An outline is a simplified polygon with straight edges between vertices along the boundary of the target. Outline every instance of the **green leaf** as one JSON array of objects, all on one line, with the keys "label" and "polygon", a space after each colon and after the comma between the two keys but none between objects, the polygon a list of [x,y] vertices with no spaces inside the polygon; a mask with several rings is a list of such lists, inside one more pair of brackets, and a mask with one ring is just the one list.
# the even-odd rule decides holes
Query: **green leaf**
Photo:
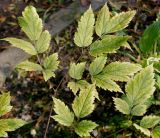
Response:
[{"label": "green leaf", "polygon": [[126,81],[130,80],[129,76],[133,76],[134,74],[140,70],[141,70],[141,66],[139,64],[135,64],[127,62],[112,62],[103,69],[102,74],[103,74],[107,77],[115,81]]},{"label": "green leaf", "polygon": [[130,108],[127,102],[126,101],[119,98],[113,98],[114,100],[115,105],[116,109],[123,113],[124,114],[130,114]]},{"label": "green leaf", "polygon": [[30,40],[35,41],[33,40],[38,40],[42,32],[42,21],[39,17],[37,13],[35,8],[32,6],[27,6],[23,12],[22,14],[23,16],[18,18],[19,24],[21,27],[21,28],[29,38]]},{"label": "green leaf", "polygon": [[20,39],[9,37],[7,38],[2,39],[5,40],[9,42],[12,46],[19,48],[23,50],[27,53],[31,55],[36,55],[37,54],[36,50],[32,44],[30,42]]},{"label": "green leaf", "polygon": [[0,119],[0,137],[8,137],[7,131],[8,132],[13,131],[19,128],[25,124],[26,124],[26,122],[20,119]]},{"label": "green leaf", "polygon": [[160,126],[158,126],[154,128],[152,132],[152,138],[160,138]]},{"label": "green leaf", "polygon": [[138,125],[134,123],[133,126],[137,129],[141,131],[141,132],[149,137],[150,137],[151,134],[149,130]]},{"label": "green leaf", "polygon": [[137,105],[133,107],[132,107],[130,115],[131,114],[135,116],[143,116],[141,115],[145,114],[146,110],[147,110],[147,106],[142,104],[139,104]]},{"label": "green leaf", "polygon": [[127,12],[122,12],[118,14],[111,18],[106,26],[105,33],[113,33],[121,30],[127,27],[129,23],[132,19],[136,13],[135,11],[129,11]]},{"label": "green leaf", "polygon": [[148,115],[150,116],[144,116],[141,121],[140,124],[141,127],[146,128],[151,128],[155,127],[159,122],[160,124],[160,117],[158,116],[152,115]]},{"label": "green leaf", "polygon": [[[0,117],[7,113],[7,112],[11,111],[12,107],[11,105],[10,107],[10,103],[11,97],[9,93],[5,93],[3,92],[0,96]],[[1,127],[0,126],[0,128],[1,128]]]},{"label": "green leaf", "polygon": [[48,50],[50,44],[51,38],[51,37],[50,33],[46,30],[44,31],[43,31],[35,45],[35,47],[38,53],[42,53],[46,51],[47,50]]},{"label": "green leaf", "polygon": [[108,90],[112,92],[114,91],[115,92],[122,92],[121,88],[112,80],[110,78],[106,77],[102,74],[98,74],[100,75],[97,75],[93,77],[92,78],[92,82],[96,84],[96,86],[97,86],[105,90]]},{"label": "green leaf", "polygon": [[95,58],[93,62],[90,64],[89,71],[92,76],[99,74],[103,69],[106,63],[106,57],[102,56]]},{"label": "green leaf", "polygon": [[22,69],[26,71],[42,71],[43,70],[41,66],[38,64],[28,61],[24,61],[22,62],[15,67]]},{"label": "green leaf", "polygon": [[78,80],[81,79],[85,68],[85,64],[87,63],[84,62],[80,62],[82,63],[74,64],[76,63],[72,63],[70,64],[69,73],[70,77],[71,77]]},{"label": "green leaf", "polygon": [[73,112],[71,112],[69,108],[67,108],[69,107],[65,105],[61,100],[54,98],[53,97],[54,104],[54,108],[53,108],[56,114],[57,115],[52,116],[53,119],[61,124],[65,126],[71,126],[74,120],[74,116]]},{"label": "green leaf", "polygon": [[68,87],[71,89],[74,94],[75,96],[76,94],[80,89],[84,89],[88,87],[89,83],[87,81],[83,80],[78,80],[80,81],[73,82],[73,81],[68,83]]},{"label": "green leaf", "polygon": [[90,85],[89,87],[88,85],[88,88],[81,90],[79,96],[76,96],[76,97],[73,102],[72,107],[74,112],[77,117],[78,118],[82,118],[92,113],[95,106],[94,104],[95,94],[94,85]]},{"label": "green leaf", "polygon": [[44,68],[47,70],[49,70],[54,71],[58,69],[59,62],[58,59],[58,55],[59,54],[55,53],[51,55],[50,56],[45,58],[43,64]]},{"label": "green leaf", "polygon": [[91,121],[87,120],[82,120],[84,121],[79,122],[75,128],[75,132],[81,137],[86,137],[91,135],[89,133],[93,131],[93,129],[95,129],[98,125],[95,123]]},{"label": "green leaf", "polygon": [[42,71],[43,75],[45,81],[48,81],[51,77],[55,77],[55,73],[51,70],[46,69]]},{"label": "green leaf", "polygon": [[96,41],[91,45],[90,50],[90,54],[93,56],[102,55],[104,53],[115,53],[116,50],[120,48],[120,46],[121,46],[130,38],[127,36],[114,36],[108,35],[110,36],[106,36],[101,40]]},{"label": "green leaf", "polygon": [[106,29],[106,25],[107,27],[110,18],[110,14],[109,10],[107,6],[107,4],[105,4],[101,9],[98,14],[95,27],[96,34],[101,37],[104,33],[105,35],[106,30],[105,32]]},{"label": "green leaf", "polygon": [[157,21],[147,27],[144,32],[141,38],[139,43],[141,51],[145,53],[150,52],[153,50],[153,47],[155,43],[158,39],[160,35],[160,21]]},{"label": "green leaf", "polygon": [[89,46],[92,42],[93,36],[92,38],[93,33],[95,18],[94,20],[94,16],[91,6],[84,14],[81,18],[79,22],[78,21],[78,26],[77,31],[74,36],[74,41],[76,45],[80,47],[84,47]]}]

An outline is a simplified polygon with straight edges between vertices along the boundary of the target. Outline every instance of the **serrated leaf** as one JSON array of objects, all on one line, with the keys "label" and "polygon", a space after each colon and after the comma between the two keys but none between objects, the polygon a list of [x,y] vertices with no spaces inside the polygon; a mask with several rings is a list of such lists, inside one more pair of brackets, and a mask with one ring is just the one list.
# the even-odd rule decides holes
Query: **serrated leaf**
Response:
[{"label": "serrated leaf", "polygon": [[160,138],[160,126],[158,126],[154,128],[152,132],[152,138]]},{"label": "serrated leaf", "polygon": [[102,55],[104,53],[115,53],[115,51],[121,47],[129,38],[128,36],[114,36],[108,35],[110,36],[104,36],[106,37],[101,40],[98,40],[93,43],[92,44],[90,48],[90,54],[93,56]]},{"label": "serrated leaf", "polygon": [[8,132],[13,131],[19,128],[25,124],[26,124],[26,122],[20,119],[0,119],[0,137],[8,137],[7,131]]},{"label": "serrated leaf", "polygon": [[71,77],[78,80],[81,79],[84,71],[86,62],[80,62],[82,63],[74,64],[76,63],[72,63],[70,64],[69,73],[70,77]]},{"label": "serrated leaf", "polygon": [[80,47],[84,47],[89,46],[92,42],[93,36],[92,38],[93,33],[94,25],[95,20],[93,12],[91,6],[84,14],[81,18],[79,22],[78,21],[78,26],[77,31],[74,36],[74,41],[76,45]]},{"label": "serrated leaf", "polygon": [[106,57],[102,56],[95,58],[93,62],[90,64],[89,71],[92,76],[99,74],[103,69],[106,63]]},{"label": "serrated leaf", "polygon": [[138,125],[134,123],[133,126],[137,129],[139,130],[144,134],[150,137],[151,134],[149,130]]},{"label": "serrated leaf", "polygon": [[26,71],[42,71],[43,70],[41,66],[41,65],[28,61],[24,61],[22,62],[15,67],[22,69]]},{"label": "serrated leaf", "polygon": [[100,75],[97,75],[93,77],[92,78],[92,82],[96,84],[96,86],[97,86],[105,90],[108,90],[112,92],[114,91],[115,92],[122,92],[121,88],[112,80],[111,79],[106,77],[102,74],[98,74]]},{"label": "serrated leaf", "polygon": [[154,78],[153,67],[151,66],[149,66],[145,68],[139,73],[130,81],[128,83],[126,86],[126,89],[127,97],[132,106],[134,106],[138,104],[144,104],[148,98],[150,98],[153,94],[155,89],[154,84],[155,84],[155,80],[152,78]]},{"label": "serrated leaf", "polygon": [[36,50],[32,44],[30,42],[20,39],[9,37],[7,38],[2,39],[5,40],[9,42],[12,46],[19,48],[23,50],[27,53],[31,55],[36,55],[37,54]]},{"label": "serrated leaf", "polygon": [[131,113],[132,115],[136,116],[140,116],[144,115],[147,109],[147,106],[142,104],[139,104],[137,105],[133,107],[132,106]]},{"label": "serrated leaf", "polygon": [[3,92],[0,96],[0,117],[8,112],[12,109],[12,105],[11,107],[10,104],[11,97],[9,93],[5,93]]},{"label": "serrated leaf", "polygon": [[51,55],[50,56],[45,58],[43,62],[43,65],[46,70],[49,70],[54,71],[58,69],[59,62],[58,59],[58,55],[59,54],[55,53]]},{"label": "serrated leaf", "polygon": [[140,124],[141,127],[146,128],[151,128],[155,127],[159,122],[160,124],[160,117],[158,116],[152,115],[148,115],[150,116],[144,116],[141,121]]},{"label": "serrated leaf", "polygon": [[73,102],[72,107],[72,108],[74,112],[77,117],[77,118],[81,118],[85,117],[93,112],[94,106],[95,108],[94,102],[95,96],[94,91],[95,93],[94,88],[95,90],[94,85],[90,85],[89,87],[88,85],[88,88],[81,90],[79,96],[76,96],[76,97]]},{"label": "serrated leaf", "polygon": [[57,115],[52,116],[53,119],[61,124],[65,126],[71,126],[74,120],[74,116],[73,112],[71,112],[69,108],[67,108],[69,107],[65,105],[61,100],[54,98],[53,97],[54,104],[54,108],[53,108],[56,114]]},{"label": "serrated leaf", "polygon": [[132,19],[136,13],[135,11],[129,11],[127,12],[122,12],[118,14],[111,18],[106,26],[105,33],[113,33],[121,30],[127,27],[129,23]]},{"label": "serrated leaf", "polygon": [[101,9],[98,14],[95,27],[96,34],[101,37],[104,33],[105,35],[106,30],[105,32],[106,28],[106,27],[108,23],[110,18],[110,14],[109,10],[107,6],[107,4],[105,4]]},{"label": "serrated leaf", "polygon": [[36,49],[38,53],[42,53],[46,51],[47,50],[48,50],[50,44],[51,38],[51,37],[50,33],[46,30],[44,31],[43,31],[36,43],[35,46]]},{"label": "serrated leaf", "polygon": [[119,98],[113,98],[116,109],[118,110],[124,114],[130,114],[130,108],[127,102],[126,101]]},{"label": "serrated leaf", "polygon": [[71,89],[74,94],[75,96],[76,94],[80,89],[84,89],[88,87],[89,83],[87,81],[83,80],[78,80],[80,81],[73,82],[73,81],[68,83],[68,85],[67,86]]},{"label": "serrated leaf", "polygon": [[42,71],[43,75],[45,81],[48,81],[51,77],[55,77],[55,73],[51,70],[46,70],[48,69]]},{"label": "serrated leaf", "polygon": [[21,28],[29,38],[31,40],[38,40],[41,34],[42,30],[42,20],[40,19],[38,13],[37,15],[36,9],[32,6],[27,6],[23,12],[22,14],[23,16],[18,18],[19,24]]},{"label": "serrated leaf", "polygon": [[139,43],[141,51],[145,53],[149,52],[153,50],[153,47],[155,43],[158,39],[160,35],[160,21],[157,21],[147,27],[144,32],[141,38]]},{"label": "serrated leaf", "polygon": [[115,81],[126,81],[130,80],[129,76],[133,76],[134,74],[140,70],[141,70],[141,66],[139,64],[135,64],[127,62],[112,62],[103,69],[102,74],[103,74],[107,77]]},{"label": "serrated leaf", "polygon": [[81,137],[86,137],[91,135],[89,133],[93,131],[93,129],[95,129],[98,125],[95,123],[91,121],[87,120],[82,120],[84,121],[79,122],[75,128],[75,132]]}]

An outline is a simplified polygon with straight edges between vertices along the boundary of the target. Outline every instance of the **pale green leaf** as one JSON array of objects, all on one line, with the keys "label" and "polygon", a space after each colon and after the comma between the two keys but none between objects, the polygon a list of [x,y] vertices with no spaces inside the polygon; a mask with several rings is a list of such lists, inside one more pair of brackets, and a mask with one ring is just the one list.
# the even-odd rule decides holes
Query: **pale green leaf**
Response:
[{"label": "pale green leaf", "polygon": [[114,36],[108,35],[110,36],[105,36],[102,40],[98,40],[93,43],[90,48],[90,54],[93,56],[102,55],[104,53],[115,53],[117,49],[118,49],[130,38],[127,36]]},{"label": "pale green leaf", "polygon": [[126,91],[128,100],[132,106],[132,107],[138,104],[144,104],[148,98],[150,98],[153,94],[155,89],[154,84],[155,86],[155,80],[153,79],[154,77],[153,68],[152,66],[148,66],[139,73],[130,81],[128,83],[126,86]]},{"label": "pale green leaf", "polygon": [[127,62],[113,62],[111,63],[104,68],[102,74],[103,74],[107,77],[113,80],[118,81],[128,81],[130,79],[129,76],[133,76],[134,74],[140,70],[141,70],[141,66],[139,64],[135,64]]},{"label": "pale green leaf", "polygon": [[43,75],[45,81],[48,81],[51,77],[55,77],[55,73],[51,70],[46,69],[42,71]]},{"label": "pale green leaf", "polygon": [[72,63],[70,64],[69,73],[70,77],[71,77],[78,80],[81,79],[85,68],[85,64],[87,63],[84,62],[80,62],[82,63],[74,64],[76,63]]},{"label": "pale green leaf", "polygon": [[58,69],[59,62],[58,59],[58,55],[59,54],[55,53],[51,55],[50,56],[45,58],[43,64],[43,65],[46,70],[50,70],[54,71]]},{"label": "pale green leaf", "polygon": [[5,40],[9,42],[12,46],[19,48],[23,50],[27,53],[31,55],[36,55],[37,53],[35,48],[30,42],[20,39],[10,37],[2,39]]},{"label": "pale green leaf", "polygon": [[140,124],[141,127],[146,128],[151,128],[155,127],[159,122],[160,124],[160,117],[158,116],[152,115],[148,115],[150,116],[144,116],[141,121]]},{"label": "pale green leaf", "polygon": [[121,30],[127,27],[129,23],[132,19],[136,13],[135,11],[129,11],[127,12],[122,12],[118,14],[111,18],[106,26],[105,33],[113,33]]},{"label": "pale green leaf", "polygon": [[51,37],[50,33],[46,30],[44,31],[43,31],[35,45],[35,47],[38,53],[42,53],[46,51],[47,50],[48,50],[50,44],[51,38]]},{"label": "pale green leaf", "polygon": [[97,124],[91,121],[87,120],[82,120],[84,121],[79,122],[75,128],[75,132],[81,137],[85,137],[90,136],[90,132],[92,132],[94,128],[95,129],[98,125]]},{"label": "pale green leaf", "polygon": [[149,130],[138,125],[134,123],[133,125],[136,129],[141,131],[141,132],[147,136],[151,137],[150,136],[151,134]]},{"label": "pale green leaf", "polygon": [[13,131],[17,129],[26,124],[26,122],[20,119],[0,119],[0,137],[8,137],[7,132]]},{"label": "pale green leaf", "polygon": [[110,78],[106,77],[102,74],[98,74],[100,75],[94,75],[96,76],[92,77],[92,82],[96,84],[96,86],[97,86],[105,90],[108,90],[112,92],[114,91],[115,92],[122,92],[121,88],[112,80]]},{"label": "pale green leaf", "polygon": [[89,46],[92,42],[93,36],[92,38],[93,33],[95,18],[94,20],[94,16],[91,6],[84,14],[81,18],[79,22],[78,21],[78,26],[77,31],[74,36],[74,41],[76,45],[80,47],[84,47]]},{"label": "pale green leaf", "polygon": [[12,109],[12,106],[10,106],[10,102],[11,98],[10,94],[8,93],[3,92],[0,96],[0,117],[8,112]]},{"label": "pale green leaf", "polygon": [[95,90],[94,86],[95,87],[94,85],[90,85],[89,87],[88,85],[88,88],[81,90],[79,96],[76,96],[76,97],[73,102],[72,107],[74,112],[77,117],[78,118],[82,118],[92,113],[95,106],[94,103],[95,95],[94,91],[95,93],[94,88]]},{"label": "pale green leaf", "polygon": [[53,97],[54,104],[54,108],[53,108],[56,114],[57,115],[52,116],[53,119],[61,124],[65,126],[71,126],[74,120],[74,116],[73,112],[71,112],[69,108],[67,108],[69,107],[65,105],[61,100],[54,98]]},{"label": "pale green leaf", "polygon": [[23,16],[18,18],[19,24],[21,27],[21,28],[29,38],[31,40],[38,40],[42,32],[42,21],[39,17],[37,13],[35,8],[32,6],[27,6],[23,12],[22,14]]},{"label": "pale green leaf", "polygon": [[132,107],[131,112],[132,115],[136,116],[140,116],[144,115],[147,109],[147,106],[142,104],[137,104],[136,106]]},{"label": "pale green leaf", "polygon": [[109,10],[107,6],[107,4],[105,4],[101,9],[98,14],[95,27],[96,34],[101,37],[104,33],[105,35],[107,25],[108,23],[110,18],[110,14]]},{"label": "pale green leaf", "polygon": [[92,76],[99,74],[103,69],[106,63],[106,57],[102,56],[95,58],[93,62],[90,64],[89,71]]},{"label": "pale green leaf", "polygon": [[160,126],[158,126],[154,128],[152,132],[152,138],[160,138]]},{"label": "pale green leaf", "polygon": [[28,61],[24,61],[17,65],[16,67],[22,69],[26,71],[42,71],[43,70],[41,66],[41,65],[31,62],[27,60]]},{"label": "pale green leaf", "polygon": [[124,114],[130,114],[130,108],[127,102],[126,101],[119,98],[114,98],[114,100],[113,98],[116,109],[123,113]]}]

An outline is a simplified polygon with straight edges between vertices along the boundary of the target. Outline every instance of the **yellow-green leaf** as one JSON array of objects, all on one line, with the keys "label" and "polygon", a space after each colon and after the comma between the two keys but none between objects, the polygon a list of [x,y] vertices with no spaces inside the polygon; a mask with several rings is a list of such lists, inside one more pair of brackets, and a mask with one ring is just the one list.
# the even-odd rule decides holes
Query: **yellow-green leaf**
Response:
[{"label": "yellow-green leaf", "polygon": [[108,24],[110,18],[110,14],[109,10],[107,6],[107,4],[105,4],[101,9],[98,14],[95,27],[96,34],[101,37],[104,33],[105,35],[106,29],[106,28]]},{"label": "yellow-green leaf", "polygon": [[36,9],[32,6],[27,6],[23,12],[22,14],[23,16],[18,18],[19,24],[21,27],[21,28],[24,32],[29,38],[31,40],[38,40],[42,32],[42,21],[39,17],[39,16],[36,11]]},{"label": "yellow-green leaf", "polygon": [[152,138],[160,138],[160,126],[158,126],[154,128],[152,132]]},{"label": "yellow-green leaf", "polygon": [[38,53],[42,53],[46,51],[47,50],[48,50],[50,44],[51,38],[51,37],[50,33],[46,30],[44,31],[43,31],[36,43],[35,46],[36,49]]},{"label": "yellow-green leaf", "polygon": [[89,88],[81,90],[79,96],[76,96],[76,97],[73,102],[72,107],[74,112],[77,117],[78,118],[82,118],[92,113],[95,106],[94,103],[95,95],[94,91],[95,93],[94,88],[95,90],[94,86],[95,87],[94,85],[90,85],[90,86],[87,87]]},{"label": "yellow-green leaf", "polygon": [[73,112],[71,112],[69,108],[67,108],[69,107],[65,105],[61,100],[54,98],[53,97],[54,104],[54,108],[53,108],[56,114],[57,115],[52,116],[53,119],[61,124],[65,126],[71,126],[74,120],[74,116]]},{"label": "yellow-green leaf", "polygon": [[90,136],[90,132],[92,132],[94,128],[95,129],[98,125],[97,124],[91,121],[87,120],[84,120],[80,122],[76,125],[75,130],[75,132],[81,137],[85,137]]},{"label": "yellow-green leaf", "polygon": [[93,36],[92,38],[93,33],[94,25],[95,20],[93,12],[91,6],[84,14],[81,18],[79,22],[78,21],[78,26],[77,31],[74,36],[74,41],[76,45],[80,47],[84,47],[89,46],[92,42]]},{"label": "yellow-green leaf", "polygon": [[45,81],[48,81],[51,77],[55,77],[55,73],[51,70],[46,69],[42,71],[43,75]]},{"label": "yellow-green leaf", "polygon": [[19,48],[23,50],[27,53],[31,55],[36,55],[37,53],[35,48],[30,42],[20,39],[9,37],[4,39],[2,39],[7,41],[13,46]]},{"label": "yellow-green leaf", "polygon": [[31,62],[27,60],[28,61],[24,61],[17,65],[16,67],[22,69],[26,71],[42,71],[43,70],[41,66],[42,65],[40,65],[36,63]]}]

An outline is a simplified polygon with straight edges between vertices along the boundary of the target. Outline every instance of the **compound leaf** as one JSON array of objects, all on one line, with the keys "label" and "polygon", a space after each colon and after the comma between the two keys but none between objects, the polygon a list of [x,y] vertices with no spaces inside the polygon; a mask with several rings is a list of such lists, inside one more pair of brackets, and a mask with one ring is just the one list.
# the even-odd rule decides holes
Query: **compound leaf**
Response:
[{"label": "compound leaf", "polygon": [[23,16],[18,18],[19,24],[21,28],[29,38],[29,39],[35,41],[33,40],[38,40],[41,34],[43,26],[42,28],[42,21],[39,17],[39,16],[36,11],[36,9],[32,6],[27,6],[23,12],[22,14]]},{"label": "compound leaf", "polygon": [[127,27],[129,23],[132,19],[136,13],[135,11],[129,11],[127,12],[122,12],[118,14],[111,18],[106,26],[105,33],[113,33],[121,30]]},{"label": "compound leaf", "polygon": [[17,65],[16,67],[22,69],[26,71],[42,71],[43,70],[41,66],[38,64],[31,62],[27,60],[28,61],[24,61]]},{"label": "compound leaf", "polygon": [[73,112],[71,112],[69,108],[67,108],[69,107],[65,105],[61,100],[54,98],[53,97],[54,104],[54,108],[53,108],[56,114],[57,115],[52,116],[53,119],[61,124],[65,126],[71,126],[74,120],[74,116]]},{"label": "compound leaf", "polygon": [[98,40],[93,43],[90,48],[90,54],[93,56],[102,55],[104,53],[115,53],[116,50],[120,48],[120,46],[121,46],[130,38],[127,36],[114,36],[108,35],[110,36],[105,36],[102,40]]},{"label": "compound leaf", "polygon": [[19,128],[25,124],[26,124],[26,122],[20,119],[0,119],[0,137],[8,137],[7,131],[8,132],[13,131]]},{"label": "compound leaf", "polygon": [[[11,107],[10,104],[11,97],[9,93],[5,93],[3,92],[0,96],[0,117],[8,112],[12,109],[12,105]],[[0,128],[1,128],[1,127],[0,126]]]},{"label": "compound leaf", "polygon": [[159,138],[160,136],[160,126],[158,126],[154,128],[152,132],[152,138]]},{"label": "compound leaf", "polygon": [[30,42],[20,39],[9,37],[7,38],[2,39],[5,40],[9,42],[12,46],[19,48],[23,50],[27,53],[31,55],[36,55],[37,54],[36,50],[32,44]]},{"label": "compound leaf", "polygon": [[92,113],[95,106],[94,104],[95,94],[95,90],[94,86],[95,87],[94,85],[90,85],[90,86],[87,87],[89,88],[83,89],[81,90],[79,96],[76,96],[76,97],[73,102],[72,107],[74,112],[77,117],[78,118],[82,118]]},{"label": "compound leaf", "polygon": [[36,49],[38,53],[42,53],[46,51],[47,50],[48,50],[50,44],[51,38],[51,37],[50,33],[46,30],[44,31],[43,31],[36,43],[35,46]]},{"label": "compound leaf", "polygon": [[84,14],[81,18],[79,22],[78,23],[78,27],[77,31],[74,36],[74,41],[76,45],[80,47],[84,47],[89,46],[92,42],[93,36],[92,38],[93,33],[95,18],[94,20],[94,16],[91,6]]},{"label": "compound leaf", "polygon": [[75,128],[75,132],[81,137],[86,137],[91,135],[89,133],[93,131],[93,129],[95,129],[98,125],[95,123],[91,121],[87,120],[82,120],[84,121],[79,122]]},{"label": "compound leaf", "polygon": [[104,34],[105,34],[106,30],[106,27],[110,18],[110,14],[109,10],[107,6],[107,4],[105,4],[101,9],[98,14],[95,27],[96,34],[100,37]]},{"label": "compound leaf", "polygon": [[70,77],[71,77],[78,80],[81,79],[85,68],[85,64],[87,63],[84,62],[80,62],[82,63],[74,64],[76,63],[72,63],[70,64],[69,73]]},{"label": "compound leaf", "polygon": [[141,127],[146,128],[151,128],[155,127],[159,122],[160,124],[160,117],[158,116],[152,115],[148,115],[150,116],[144,116],[141,121],[140,124]]},{"label": "compound leaf", "polygon": [[95,58],[93,62],[90,64],[89,71],[92,76],[99,74],[103,69],[106,63],[106,57],[102,56]]},{"label": "compound leaf", "polygon": [[55,74],[52,70],[46,69],[42,71],[43,75],[45,81],[49,80],[51,77],[55,77]]}]

